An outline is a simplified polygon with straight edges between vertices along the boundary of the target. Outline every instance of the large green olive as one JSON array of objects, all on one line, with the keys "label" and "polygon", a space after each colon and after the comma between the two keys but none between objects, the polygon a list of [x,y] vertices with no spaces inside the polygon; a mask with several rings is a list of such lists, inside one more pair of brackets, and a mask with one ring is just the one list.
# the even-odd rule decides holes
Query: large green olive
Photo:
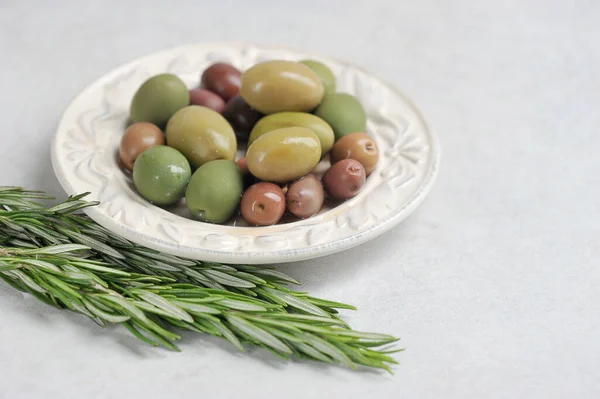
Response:
[{"label": "large green olive", "polygon": [[168,145],[181,151],[188,159],[194,169],[210,161],[221,159],[234,160],[237,149],[237,143],[234,131],[224,117],[207,107],[193,105],[180,109],[169,121],[166,128],[166,136]]},{"label": "large green olive", "polygon": [[196,218],[202,221],[214,223],[221,223],[231,218],[237,207],[241,199],[243,191],[243,180],[239,169],[235,162],[228,160],[216,160],[204,164],[194,172],[191,178],[186,191],[186,203],[188,208]]},{"label": "large green olive", "polygon": [[366,115],[362,106],[354,96],[344,93],[336,93],[326,95],[314,114],[325,120],[333,128],[335,135],[335,139],[338,140],[345,135],[356,132],[364,132],[366,129]]},{"label": "large green olive", "polygon": [[332,71],[324,64],[320,62],[313,60],[304,60],[299,62],[306,65],[312,69],[319,77],[324,87],[325,95],[335,93],[336,87],[336,79]]},{"label": "large green olive", "polygon": [[334,133],[332,128],[322,119],[314,115],[308,113],[294,112],[281,112],[263,117],[259,121],[253,128],[248,141],[249,145],[253,143],[256,139],[265,133],[277,129],[287,127],[304,127],[313,131],[319,138],[321,146],[322,155],[325,155],[332,148],[334,141]]},{"label": "large green olive", "polygon": [[296,62],[275,60],[277,61],[268,61],[257,64],[242,74],[240,94],[251,107],[265,114],[288,111],[307,112],[315,108],[322,100],[324,93],[324,89],[319,77],[309,66]]},{"label": "large green olive", "polygon": [[186,186],[190,179],[191,171],[189,163],[183,155],[175,149],[162,145],[151,147],[140,154],[135,160],[133,170],[133,178],[135,186],[140,195],[152,203],[162,206],[170,205],[176,202],[182,198],[185,192]]},{"label": "large green olive", "polygon": [[165,125],[171,116],[180,109],[188,105],[190,101],[189,92],[184,82],[176,76],[172,74],[161,74],[153,77],[144,82],[139,88],[135,94],[132,101],[130,111],[130,118],[132,122],[149,122],[161,127]]},{"label": "large green olive", "polygon": [[249,148],[246,155],[248,168],[253,175],[262,180],[282,183],[297,179],[309,172],[316,166],[320,159],[321,153],[321,148],[318,136],[308,128],[300,127],[288,127],[274,130],[261,135]]}]

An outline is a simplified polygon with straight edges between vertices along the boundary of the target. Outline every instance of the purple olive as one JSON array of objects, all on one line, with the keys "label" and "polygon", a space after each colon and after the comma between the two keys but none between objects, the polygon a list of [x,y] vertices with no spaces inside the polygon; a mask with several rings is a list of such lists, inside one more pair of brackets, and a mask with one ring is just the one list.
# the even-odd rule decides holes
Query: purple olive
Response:
[{"label": "purple olive", "polygon": [[326,173],[323,179],[323,182],[330,197],[336,200],[345,200],[354,197],[360,190],[364,184],[366,179],[366,173],[364,168],[361,163],[353,159],[345,159],[334,164]]},{"label": "purple olive", "polygon": [[316,175],[309,173],[293,183],[288,187],[286,195],[287,197],[287,208],[290,213],[299,218],[308,218],[318,213],[321,209],[323,205],[325,196],[323,186],[321,182]]},{"label": "purple olive", "polygon": [[241,72],[232,65],[225,63],[216,63],[207,68],[203,73],[201,79],[201,83],[202,87],[217,94],[225,101],[227,101],[239,94],[241,83]]},{"label": "purple olive", "polygon": [[195,105],[204,106],[213,110],[219,113],[222,113],[225,107],[225,103],[223,99],[218,95],[208,90],[199,88],[196,88],[189,91],[190,99],[190,105]]},{"label": "purple olive", "polygon": [[223,112],[223,115],[232,126],[239,140],[247,141],[248,138],[251,131],[254,126],[262,116],[262,114],[252,108],[239,96],[237,96],[228,101]]}]

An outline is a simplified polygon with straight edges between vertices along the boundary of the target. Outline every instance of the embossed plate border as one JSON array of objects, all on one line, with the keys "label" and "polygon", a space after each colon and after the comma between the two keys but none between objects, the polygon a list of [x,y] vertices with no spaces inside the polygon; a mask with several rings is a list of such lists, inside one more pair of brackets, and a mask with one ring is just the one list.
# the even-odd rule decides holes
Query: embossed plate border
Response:
[{"label": "embossed plate border", "polygon": [[[137,243],[165,252],[189,258],[226,263],[264,264],[298,261],[336,253],[373,239],[404,220],[427,196],[436,178],[440,159],[440,151],[437,139],[429,129],[422,115],[409,99],[393,87],[358,67],[329,58],[287,49],[235,43],[212,43],[179,46],[148,55],[118,67],[97,80],[77,95],[63,114],[52,145],[52,164],[59,182],[69,195],[91,191],[90,199],[100,201],[101,205],[85,210],[90,217],[111,231]],[[200,72],[211,63],[218,61],[230,62],[243,69],[257,62],[275,58],[295,60],[310,58],[326,62],[337,76],[338,90],[356,95],[364,105],[368,118],[367,130],[376,139],[382,156],[377,167],[358,196],[332,209],[306,220],[268,227],[249,227],[214,225],[191,220],[155,206],[142,199],[132,187],[131,180],[119,167],[116,154],[128,113],[129,103],[135,91],[143,81],[154,74],[169,72],[177,74],[191,87],[198,84]]]}]

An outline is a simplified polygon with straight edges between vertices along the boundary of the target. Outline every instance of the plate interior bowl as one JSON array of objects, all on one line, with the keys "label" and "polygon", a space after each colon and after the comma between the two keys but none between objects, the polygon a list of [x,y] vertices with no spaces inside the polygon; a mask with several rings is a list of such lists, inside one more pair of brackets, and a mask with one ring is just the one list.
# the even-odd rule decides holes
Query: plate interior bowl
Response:
[{"label": "plate interior bowl", "polygon": [[[414,105],[395,88],[359,68],[340,61],[291,50],[243,44],[199,44],[178,47],[151,54],[116,68],[87,87],[76,97],[64,112],[52,145],[53,167],[60,183],[69,195],[90,192],[89,199],[100,201],[100,205],[85,210],[91,218],[113,232],[139,244],[161,251],[189,258],[226,263],[247,264],[287,262],[313,258],[341,251],[367,241],[385,232],[408,216],[425,198],[436,178],[439,161],[439,147],[435,137]],[[131,176],[120,165],[117,153],[121,138],[127,123],[130,103],[137,88],[151,76],[166,72],[177,74],[190,88],[199,86],[201,72],[213,62],[228,62],[243,70],[259,62],[272,59],[300,60],[309,58],[322,61],[329,66],[337,77],[337,91],[355,95],[363,105],[368,116],[367,131],[376,141],[380,150],[380,161],[358,196],[340,204],[329,203],[319,215],[303,220],[288,220],[284,223],[266,227],[247,227],[240,217],[223,226],[193,220],[182,203],[166,209],[151,204],[139,196],[133,186]],[[320,168],[326,168],[328,160],[324,160]]]}]

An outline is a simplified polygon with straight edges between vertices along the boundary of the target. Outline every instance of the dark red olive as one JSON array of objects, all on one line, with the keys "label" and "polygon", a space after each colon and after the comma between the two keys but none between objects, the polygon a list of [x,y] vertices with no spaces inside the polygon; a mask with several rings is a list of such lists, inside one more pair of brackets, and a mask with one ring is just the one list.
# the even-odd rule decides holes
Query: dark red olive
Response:
[{"label": "dark red olive", "polygon": [[284,194],[281,188],[276,184],[264,182],[260,182],[253,185],[247,189],[243,195],[241,202],[241,213],[245,220],[250,224],[258,226],[266,226],[276,224],[281,218],[285,211],[286,203]]},{"label": "dark red olive", "polygon": [[287,208],[290,213],[300,218],[306,218],[317,214],[322,208],[325,196],[323,187],[321,182],[316,175],[310,173],[291,184],[288,188],[286,193],[287,201]]},{"label": "dark red olive", "polygon": [[244,187],[247,188],[260,181],[254,177],[249,171],[247,164],[246,156],[242,158],[235,162],[236,163],[241,172],[243,177]]},{"label": "dark red olive", "polygon": [[239,159],[236,163],[242,174],[242,175],[246,175],[249,174],[249,170],[247,165],[247,161],[246,157],[242,157],[244,158]]},{"label": "dark red olive", "polygon": [[232,126],[239,140],[246,141],[248,138],[251,131],[254,126],[263,115],[248,105],[241,96],[237,96],[228,101],[223,112],[223,115]]},{"label": "dark red olive", "polygon": [[366,173],[364,168],[361,163],[353,159],[345,159],[334,164],[326,173],[323,178],[323,182],[330,197],[336,200],[344,200],[354,197],[360,190],[365,183]]},{"label": "dark red olive", "polygon": [[225,107],[225,101],[218,95],[208,90],[200,88],[196,88],[189,91],[190,99],[190,105],[195,105],[204,106],[213,110],[218,113],[222,113]]},{"label": "dark red olive", "polygon": [[206,89],[218,94],[225,102],[239,94],[241,83],[241,72],[231,64],[223,63],[215,63],[207,68],[203,73],[201,79],[201,86]]}]

